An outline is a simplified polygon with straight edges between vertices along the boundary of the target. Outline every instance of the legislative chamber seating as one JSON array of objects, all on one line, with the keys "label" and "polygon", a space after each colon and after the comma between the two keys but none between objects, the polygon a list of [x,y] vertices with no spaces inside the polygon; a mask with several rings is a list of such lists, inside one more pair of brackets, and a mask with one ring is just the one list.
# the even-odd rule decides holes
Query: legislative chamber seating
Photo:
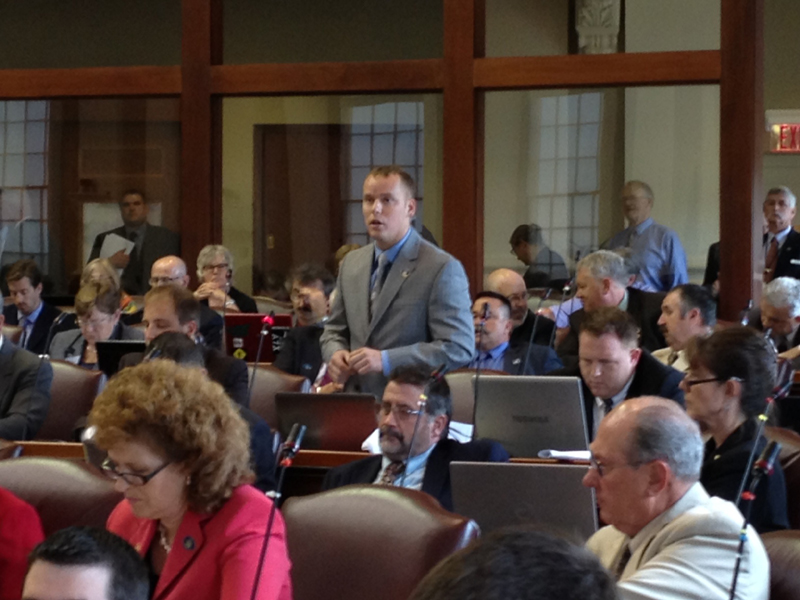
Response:
[{"label": "legislative chamber seating", "polygon": [[779,458],[784,474],[786,485],[788,514],[790,526],[794,529],[800,530],[800,434],[788,429],[766,426],[765,435],[769,441],[778,441],[781,445],[781,450]]},{"label": "legislative chamber seating", "polygon": [[103,527],[109,515],[118,502],[122,499],[122,495],[114,490],[113,482],[81,461],[54,458],[28,457],[0,459],[0,486],[10,491],[33,506],[40,515],[45,536],[70,525],[87,525]]},{"label": "legislative chamber seating", "polygon": [[418,583],[434,565],[478,537],[479,529],[473,521],[446,511],[431,497],[421,492],[393,487],[366,485],[352,485],[309,496],[289,498],[283,506],[282,511],[286,524],[295,600],[374,600],[377,596],[383,600],[406,600]]},{"label": "legislative chamber seating", "polygon": [[273,429],[277,429],[277,417],[275,405],[275,394],[282,392],[301,392],[306,381],[305,377],[288,374],[273,366],[263,363],[256,364],[257,372],[254,376],[252,363],[248,365],[250,380],[255,376],[249,408],[264,419]]},{"label": "legislative chamber seating", "polygon": [[99,371],[93,371],[62,360],[52,360],[51,364],[53,369],[53,382],[51,388],[51,402],[44,423],[34,439],[41,440],[51,440],[74,441],[74,432],[80,418],[88,416],[94,400],[101,390],[104,375]]},{"label": "legislative chamber seating", "polygon": [[793,530],[764,533],[761,538],[767,551],[770,562],[770,600],[797,600],[800,596],[800,531]]}]

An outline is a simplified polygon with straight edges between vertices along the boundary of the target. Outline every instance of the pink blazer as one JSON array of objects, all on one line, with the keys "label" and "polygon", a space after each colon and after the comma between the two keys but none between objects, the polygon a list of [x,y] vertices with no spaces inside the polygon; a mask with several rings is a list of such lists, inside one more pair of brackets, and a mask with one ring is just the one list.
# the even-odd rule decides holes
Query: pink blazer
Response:
[{"label": "pink blazer", "polygon": [[[202,514],[189,511],[184,516],[154,593],[153,600],[249,600],[255,579],[257,564],[272,502],[251,485],[237,487],[232,495],[216,513]],[[291,566],[287,551],[283,518],[278,512],[274,523],[257,596],[258,600],[292,600]],[[142,556],[146,555],[157,532],[157,521],[136,518],[127,500],[123,500],[113,511],[107,522],[107,529],[126,539]]]}]

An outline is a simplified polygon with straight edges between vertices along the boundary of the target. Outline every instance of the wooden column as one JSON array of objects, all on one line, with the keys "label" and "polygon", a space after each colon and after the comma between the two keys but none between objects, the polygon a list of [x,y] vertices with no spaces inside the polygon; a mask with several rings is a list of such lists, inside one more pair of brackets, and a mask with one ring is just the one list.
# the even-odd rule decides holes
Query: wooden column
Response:
[{"label": "wooden column", "polygon": [[207,244],[221,241],[221,203],[217,189],[221,189],[218,179],[221,161],[220,150],[218,105],[211,101],[211,66],[221,58],[221,6],[219,0],[183,0],[182,4],[181,129],[181,250],[190,272],[194,273],[194,262],[201,248]]},{"label": "wooden column", "polygon": [[483,26],[485,11],[483,0],[444,0],[444,44],[443,187],[443,247],[459,259],[464,264],[473,294],[483,286],[483,151],[482,140],[483,116],[473,83],[473,63],[478,45],[478,57],[483,53]]},{"label": "wooden column", "polygon": [[757,303],[761,293],[761,274],[763,269],[762,230],[762,206],[764,195],[761,182],[764,126],[763,91],[763,0],[723,0],[722,5],[720,110],[721,126],[720,149],[720,247],[721,256],[720,279],[720,319],[736,320],[750,298]]}]

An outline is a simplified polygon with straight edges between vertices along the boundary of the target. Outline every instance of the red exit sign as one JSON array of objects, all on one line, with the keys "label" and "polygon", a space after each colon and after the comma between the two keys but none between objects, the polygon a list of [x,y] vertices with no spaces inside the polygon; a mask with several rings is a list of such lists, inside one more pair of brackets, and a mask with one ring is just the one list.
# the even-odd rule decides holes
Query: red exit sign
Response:
[{"label": "red exit sign", "polygon": [[770,151],[774,153],[800,153],[800,123],[780,123],[772,125],[771,130],[771,140]]}]

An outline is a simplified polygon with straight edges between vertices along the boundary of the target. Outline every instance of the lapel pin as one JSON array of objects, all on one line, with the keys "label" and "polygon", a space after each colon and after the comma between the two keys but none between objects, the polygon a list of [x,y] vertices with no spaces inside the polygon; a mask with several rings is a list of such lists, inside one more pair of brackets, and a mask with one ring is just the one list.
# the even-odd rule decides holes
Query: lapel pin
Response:
[{"label": "lapel pin", "polygon": [[516,365],[521,363],[521,359],[519,358],[515,358],[512,362],[513,365]]},{"label": "lapel pin", "polygon": [[190,536],[186,536],[183,541],[183,545],[186,550],[194,550],[195,546],[195,542],[193,538]]},{"label": "lapel pin", "polygon": [[410,273],[410,271],[408,270],[404,270],[401,275],[402,275],[403,278],[405,278],[409,277]]}]

